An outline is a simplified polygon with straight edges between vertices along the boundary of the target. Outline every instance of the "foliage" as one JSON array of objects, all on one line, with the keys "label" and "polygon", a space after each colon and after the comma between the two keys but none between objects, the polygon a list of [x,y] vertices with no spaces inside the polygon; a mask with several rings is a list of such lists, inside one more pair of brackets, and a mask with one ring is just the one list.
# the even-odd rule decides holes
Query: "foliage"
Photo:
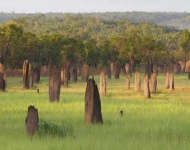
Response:
[{"label": "foliage", "polygon": [[[2,61],[6,61],[7,65],[13,69],[18,68],[26,58],[33,64],[43,64],[52,63],[58,65],[63,66],[69,62],[73,65],[80,66],[85,63],[92,67],[103,67],[109,63],[114,62],[119,60],[121,64],[124,64],[132,59],[134,59],[136,65],[138,66],[145,63],[154,63],[162,65],[165,60],[165,64],[169,65],[182,59],[180,50],[181,45],[177,44],[181,36],[181,31],[169,27],[156,25],[157,24],[145,22],[133,23],[125,19],[121,19],[105,20],[82,14],[57,14],[63,17],[56,17],[52,14],[38,14],[16,19],[14,23],[17,27],[18,30],[12,29],[12,40],[8,40],[8,30],[3,29],[9,24],[4,24],[1,28],[2,32],[0,42],[0,50],[3,57]],[[19,35],[19,39],[15,37]]]},{"label": "foliage", "polygon": [[108,66],[109,66],[111,62],[115,62],[118,58],[118,52],[116,51],[112,42],[112,39],[108,40],[109,39],[105,40],[104,40],[100,42],[98,48],[99,46],[100,52],[100,65],[101,67]]},{"label": "foliage", "polygon": [[67,62],[71,62],[73,65],[77,65],[81,63],[84,56],[84,45],[82,41],[78,39],[72,38],[63,38],[62,48],[60,52],[61,60],[61,64],[63,65],[67,63]]},{"label": "foliage", "polygon": [[[118,12],[92,13],[81,13],[80,16],[81,15],[88,18],[92,17],[96,18],[100,18],[107,21],[116,21],[125,19],[126,20],[137,23],[145,21],[146,22],[150,22],[162,25],[165,25],[173,27],[179,29],[183,30],[184,29],[190,29],[189,21],[190,15],[190,13],[186,12],[143,12],[134,11],[130,12]],[[21,18],[26,18],[30,17],[43,16],[43,15],[39,13],[35,14],[29,14],[19,13],[19,14],[12,12],[14,13],[5,13],[1,12],[0,15],[0,22],[2,22],[4,23],[10,20]],[[45,15],[52,18],[58,18],[58,19],[62,18],[67,15],[69,14],[66,13],[46,13]],[[77,16],[78,14],[71,13],[68,15],[75,16]],[[34,23],[30,26],[32,27],[32,25],[36,25],[38,24]],[[53,30],[57,30],[53,27],[52,28]],[[35,22],[35,19],[32,21]]]},{"label": "foliage", "polygon": [[99,62],[100,51],[99,50],[97,46],[96,40],[94,39],[87,39],[89,40],[85,40],[84,43],[84,63],[88,64],[90,67],[97,67]]},{"label": "foliage", "polygon": [[22,46],[22,42],[23,30],[21,26],[18,23],[10,21],[3,25],[0,29],[0,42],[1,48],[0,50],[1,56],[3,59],[3,63],[5,66],[6,69],[7,65],[8,64],[10,68],[15,68],[15,64],[17,64],[17,62],[20,58],[20,55],[18,54],[22,54],[20,52]]},{"label": "foliage", "polygon": [[46,120],[40,118],[39,120],[38,129],[38,133],[40,137],[49,136],[57,137],[61,137],[62,138],[67,136],[67,134],[72,135],[73,133],[73,128],[70,124],[70,126],[58,125],[54,123],[47,122]]}]

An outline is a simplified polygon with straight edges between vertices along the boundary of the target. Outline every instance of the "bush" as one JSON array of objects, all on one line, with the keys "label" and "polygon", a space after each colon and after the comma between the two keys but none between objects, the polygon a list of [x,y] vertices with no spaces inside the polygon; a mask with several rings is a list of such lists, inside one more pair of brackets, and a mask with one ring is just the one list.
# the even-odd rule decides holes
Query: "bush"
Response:
[{"label": "bush", "polygon": [[41,136],[55,136],[59,137],[63,138],[61,137],[66,137],[68,135],[73,135],[73,126],[71,125],[58,125],[53,123],[47,122],[47,121],[43,119],[39,119],[38,130],[38,134]]}]

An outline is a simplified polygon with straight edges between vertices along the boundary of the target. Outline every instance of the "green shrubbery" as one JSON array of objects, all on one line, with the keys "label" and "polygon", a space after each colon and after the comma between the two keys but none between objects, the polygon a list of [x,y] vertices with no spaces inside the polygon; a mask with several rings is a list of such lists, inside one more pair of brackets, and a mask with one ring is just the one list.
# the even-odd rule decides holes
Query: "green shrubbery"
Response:
[{"label": "green shrubbery", "polygon": [[54,123],[47,121],[43,119],[39,119],[38,133],[40,137],[49,136],[62,137],[66,137],[68,135],[73,135],[73,126],[71,125],[58,125]]}]

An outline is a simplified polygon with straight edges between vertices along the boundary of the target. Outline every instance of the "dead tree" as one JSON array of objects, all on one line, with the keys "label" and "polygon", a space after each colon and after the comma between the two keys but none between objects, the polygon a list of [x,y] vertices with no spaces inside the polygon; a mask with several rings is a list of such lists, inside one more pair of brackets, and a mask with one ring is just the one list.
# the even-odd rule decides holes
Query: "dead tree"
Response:
[{"label": "dead tree", "polygon": [[101,96],[106,95],[106,80],[104,71],[103,70],[100,74],[100,95],[103,95]]},{"label": "dead tree", "polygon": [[38,131],[38,123],[39,119],[38,114],[38,110],[33,106],[29,106],[28,108],[28,112],[26,118],[25,124],[26,128],[26,132],[30,135],[32,135]]},{"label": "dead tree", "polygon": [[101,104],[98,88],[94,80],[95,79],[90,79],[87,81],[87,85],[85,95],[85,122],[88,123],[103,123],[101,109]]},{"label": "dead tree", "polygon": [[61,71],[60,67],[56,66],[52,66],[50,67],[49,76],[49,101],[51,102],[55,101],[59,101],[60,94],[61,84]]},{"label": "dead tree", "polygon": [[148,72],[146,75],[145,73],[144,80],[144,94],[146,98],[150,98],[151,97],[150,93],[149,82]]}]

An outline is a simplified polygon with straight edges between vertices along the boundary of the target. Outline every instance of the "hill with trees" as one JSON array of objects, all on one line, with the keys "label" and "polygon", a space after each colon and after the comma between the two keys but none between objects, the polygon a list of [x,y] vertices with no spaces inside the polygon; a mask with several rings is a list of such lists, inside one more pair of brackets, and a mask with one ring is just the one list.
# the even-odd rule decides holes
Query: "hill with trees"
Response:
[{"label": "hill with trees", "polygon": [[[142,12],[134,11],[132,12],[112,12],[88,13],[79,13],[84,17],[93,17],[105,20],[106,21],[116,21],[126,19],[130,21],[131,22],[137,23],[145,21],[146,22],[154,23],[159,25],[163,25],[172,26],[178,29],[180,29],[182,30],[186,28],[190,30],[190,22],[189,24],[190,13],[186,12]],[[40,13],[35,14],[15,13],[5,13],[1,12],[0,15],[0,23],[4,23],[10,20],[19,18],[23,17],[27,17],[36,16],[40,15]],[[65,13],[47,13],[43,15],[45,15],[49,17],[53,17],[62,18],[66,15],[69,15]],[[69,14],[73,16],[78,15],[79,14],[71,13]]]},{"label": "hill with trees", "polygon": [[71,66],[76,67],[80,67],[86,63],[89,67],[97,67],[100,69],[107,66],[111,63],[120,63],[121,68],[127,63],[134,62],[134,67],[137,69],[145,65],[158,65],[167,68],[171,68],[172,65],[179,62],[179,60],[189,60],[189,55],[190,35],[188,30],[183,30],[183,32],[173,27],[163,26],[154,23],[142,21],[143,22],[132,22],[126,19],[112,19],[108,20],[90,16],[86,16],[83,14],[58,14],[51,13],[47,14],[37,14],[29,16],[23,16],[4,23],[0,27],[0,50],[1,56],[0,61],[6,67],[13,69],[21,67],[24,60],[27,60],[34,65],[40,64],[41,65],[46,65],[50,64],[59,65],[63,67],[67,66],[68,70]]}]

